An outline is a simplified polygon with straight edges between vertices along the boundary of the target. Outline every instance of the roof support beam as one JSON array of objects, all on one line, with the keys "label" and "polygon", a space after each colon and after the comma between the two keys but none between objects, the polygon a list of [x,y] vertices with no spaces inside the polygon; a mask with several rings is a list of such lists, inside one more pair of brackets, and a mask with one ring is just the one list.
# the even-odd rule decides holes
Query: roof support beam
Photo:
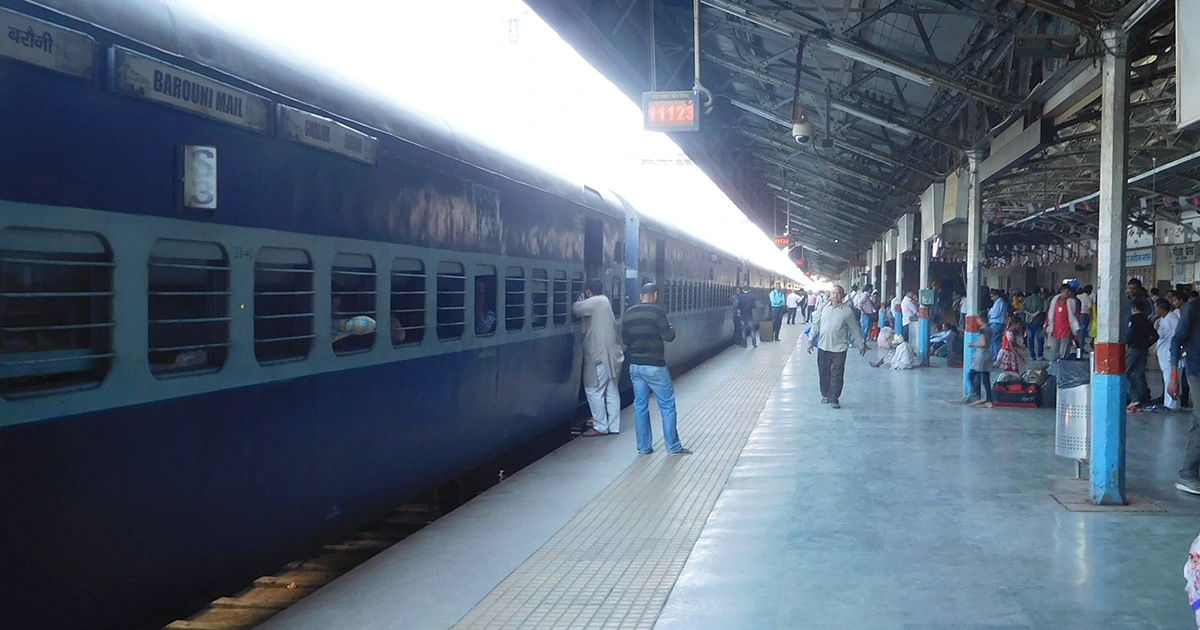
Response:
[{"label": "roof support beam", "polygon": [[1017,0],[1020,2],[1045,13],[1058,17],[1085,27],[1094,27],[1098,24],[1092,17],[1064,4],[1058,0]]},{"label": "roof support beam", "polygon": [[[807,192],[817,195],[823,196],[830,205],[829,210],[842,210],[849,219],[858,219],[878,226],[883,229],[894,227],[895,217],[891,217],[877,210],[837,196],[816,187],[810,182],[789,179],[767,172],[766,177],[775,179],[781,186],[790,186],[801,187]],[[861,213],[851,213],[843,207],[853,208]],[[839,204],[842,208],[836,208]],[[861,224],[855,226],[861,228]]]},{"label": "roof support beam", "polygon": [[922,191],[884,180],[881,176],[861,172],[839,164],[827,158],[811,152],[803,151],[799,145],[789,145],[762,135],[749,128],[738,126],[735,130],[751,139],[767,145],[790,156],[803,155],[808,158],[820,161],[825,167],[831,170],[860,180],[877,187],[894,188],[909,194],[920,195]]},{"label": "roof support beam", "polygon": [[859,31],[885,16],[904,6],[910,0],[893,0],[889,5],[882,7],[870,14],[862,18],[856,23],[848,28],[843,34],[844,37],[851,38],[856,36]]},{"label": "roof support beam", "polygon": [[759,158],[769,163],[800,173],[816,178],[845,193],[855,195],[869,203],[880,204],[884,203],[883,199],[875,196],[870,193],[856,189],[841,183],[835,179],[808,169],[796,164],[760,155]]},{"label": "roof support beam", "polygon": [[[940,179],[940,176],[911,164],[878,153],[872,150],[834,138],[834,143],[836,147],[896,168],[905,168],[931,179]],[[730,99],[730,103],[743,110],[791,129],[791,123],[780,117],[755,106],[732,99]]]},{"label": "roof support beam", "polygon": [[831,52],[881,69],[905,78],[929,85],[936,84],[951,90],[965,94],[993,107],[1007,111],[1014,109],[1017,105],[1016,101],[997,95],[995,91],[974,86],[939,71],[923,67],[891,57],[873,49],[853,41],[833,38],[817,39],[812,31],[792,22],[771,15],[760,8],[747,5],[735,0],[700,0],[703,4],[758,25],[794,40],[810,36],[810,45],[819,45]]},{"label": "roof support beam", "polygon": [[[898,120],[897,116],[904,115],[894,110],[885,114],[877,114],[865,111],[835,97],[827,97],[831,108],[891,130],[932,140],[955,150],[962,151],[963,147],[956,142],[922,130],[919,121]],[[727,69],[744,74],[759,81],[785,88],[794,87],[793,82],[760,69],[751,67],[711,53],[703,53],[703,57]],[[799,85],[798,91],[806,94],[818,102],[827,96]]]}]

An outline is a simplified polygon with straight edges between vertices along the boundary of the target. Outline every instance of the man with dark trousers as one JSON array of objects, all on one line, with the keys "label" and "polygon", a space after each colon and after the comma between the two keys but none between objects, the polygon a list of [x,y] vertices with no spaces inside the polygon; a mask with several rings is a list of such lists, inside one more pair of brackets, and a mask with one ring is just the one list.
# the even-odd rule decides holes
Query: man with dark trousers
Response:
[{"label": "man with dark trousers", "polygon": [[776,284],[774,288],[768,295],[771,311],[771,317],[773,324],[773,341],[780,341],[780,335],[786,304],[786,296],[782,289],[781,285]]},{"label": "man with dark trousers", "polygon": [[[840,409],[840,396],[843,387],[845,364],[848,349],[852,346],[858,346],[860,356],[865,355],[867,349],[864,338],[860,332],[860,324],[849,305],[844,302],[845,296],[844,288],[836,284],[830,293],[829,302],[824,305],[813,321],[811,335],[817,339],[819,380],[823,403],[829,403],[833,409]],[[812,353],[813,349],[810,344],[807,352]]]},{"label": "man with dark trousers", "polygon": [[677,421],[673,385],[665,361],[664,343],[675,340],[675,333],[668,320],[666,311],[658,305],[659,289],[653,282],[643,285],[640,303],[627,310],[622,321],[622,337],[626,346],[625,357],[628,364],[634,392],[635,428],[638,454],[648,454],[652,452],[653,435],[650,423],[648,402],[651,391],[655,395],[662,418],[665,448],[670,455],[690,455],[690,450],[683,448],[677,432]]}]

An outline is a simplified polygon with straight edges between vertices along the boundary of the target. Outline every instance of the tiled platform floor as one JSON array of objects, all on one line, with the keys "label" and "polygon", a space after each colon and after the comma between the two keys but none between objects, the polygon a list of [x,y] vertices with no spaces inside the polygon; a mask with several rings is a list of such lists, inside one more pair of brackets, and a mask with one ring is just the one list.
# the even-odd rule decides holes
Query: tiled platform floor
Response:
[{"label": "tiled platform floor", "polygon": [[1072,486],[1073,463],[1053,456],[1053,410],[977,409],[950,403],[961,395],[960,372],[937,368],[908,372],[874,370],[851,358],[842,411],[825,409],[814,389],[815,363],[797,352],[785,370],[655,627],[661,630],[836,628],[904,629],[1034,628],[1038,629],[1195,628],[1183,589],[1182,568],[1191,541],[1200,530],[1200,500],[1173,490],[1187,415],[1139,413],[1128,418],[1128,489],[1166,508],[1166,513],[1079,513],[1066,510],[1050,496]]},{"label": "tiled platform floor", "polygon": [[977,409],[960,405],[961,372],[937,368],[903,372],[872,368],[852,355],[841,411],[819,404],[814,358],[793,346],[799,327],[793,327],[782,344],[766,344],[757,351],[731,349],[679,381],[681,435],[692,456],[633,456],[632,422],[626,409],[621,437],[576,440],[269,622],[268,629],[582,628],[739,629],[1192,628],[1180,570],[1200,524],[1200,502],[1171,488],[1188,419],[1184,414],[1137,414],[1129,417],[1128,488],[1166,510],[1158,513],[1069,512],[1050,496],[1072,486],[1073,463],[1054,457],[1052,410]]}]

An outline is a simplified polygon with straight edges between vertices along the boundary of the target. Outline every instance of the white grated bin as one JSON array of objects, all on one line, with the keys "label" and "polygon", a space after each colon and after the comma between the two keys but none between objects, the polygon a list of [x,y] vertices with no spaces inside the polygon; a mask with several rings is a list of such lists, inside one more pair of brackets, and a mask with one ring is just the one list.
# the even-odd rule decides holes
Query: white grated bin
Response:
[{"label": "white grated bin", "polygon": [[1055,451],[1056,455],[1079,460],[1087,460],[1090,456],[1090,388],[1091,366],[1088,360],[1063,359],[1056,363],[1056,420]]}]

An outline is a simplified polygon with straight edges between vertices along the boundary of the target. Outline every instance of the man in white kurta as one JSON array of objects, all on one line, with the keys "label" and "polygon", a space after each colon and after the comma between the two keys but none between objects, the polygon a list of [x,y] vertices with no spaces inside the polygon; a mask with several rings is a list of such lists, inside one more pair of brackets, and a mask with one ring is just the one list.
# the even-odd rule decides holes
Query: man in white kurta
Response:
[{"label": "man in white kurta", "polygon": [[585,284],[585,292],[573,305],[574,314],[582,319],[583,339],[583,386],[593,418],[593,427],[583,436],[597,436],[620,433],[620,397],[618,387],[622,363],[624,358],[611,303],[608,297],[604,295],[603,284],[597,279],[589,279]]}]

